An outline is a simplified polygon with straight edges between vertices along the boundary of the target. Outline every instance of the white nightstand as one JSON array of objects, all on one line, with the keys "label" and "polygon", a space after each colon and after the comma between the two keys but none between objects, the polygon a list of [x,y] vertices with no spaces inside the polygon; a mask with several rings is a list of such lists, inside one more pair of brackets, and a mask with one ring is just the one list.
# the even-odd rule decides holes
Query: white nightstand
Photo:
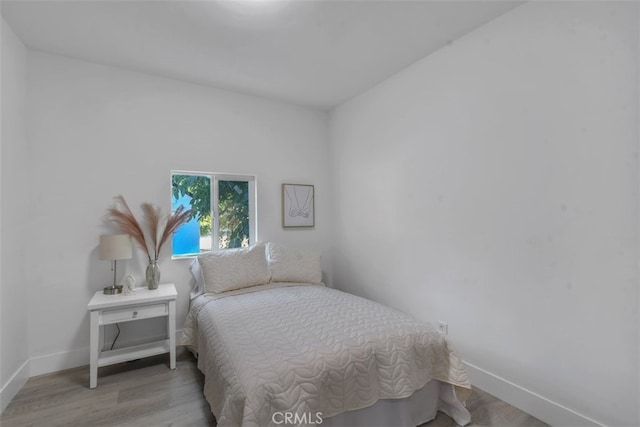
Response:
[{"label": "white nightstand", "polygon": [[[174,284],[162,284],[155,290],[149,290],[145,288],[135,288],[136,294],[132,295],[106,295],[101,291],[96,292],[88,304],[90,315],[90,388],[95,388],[97,384],[97,375],[98,367],[104,366],[164,353],[170,353],[170,368],[174,370],[176,366],[175,317],[175,305],[177,294]],[[157,341],[150,343],[106,351],[102,351],[104,344],[103,325],[167,316],[167,325],[168,339]]]}]

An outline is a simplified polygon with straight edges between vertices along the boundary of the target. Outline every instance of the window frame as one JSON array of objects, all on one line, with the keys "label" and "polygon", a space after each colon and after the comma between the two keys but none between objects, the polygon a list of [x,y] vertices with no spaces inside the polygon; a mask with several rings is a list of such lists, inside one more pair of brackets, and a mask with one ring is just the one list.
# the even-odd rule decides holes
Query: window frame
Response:
[{"label": "window frame", "polygon": [[249,245],[256,243],[258,241],[257,206],[257,176],[249,174],[223,173],[179,170],[170,170],[170,188],[171,206],[173,203],[173,175],[180,175],[204,176],[210,179],[211,186],[210,190],[211,210],[211,228],[212,248],[207,251],[202,251],[198,254],[175,255],[173,252],[173,244],[171,250],[172,254],[171,259],[184,259],[195,258],[200,254],[212,251],[220,251],[234,248],[219,248],[219,239],[219,181],[239,181],[248,183],[249,193],[248,201],[249,205]]}]

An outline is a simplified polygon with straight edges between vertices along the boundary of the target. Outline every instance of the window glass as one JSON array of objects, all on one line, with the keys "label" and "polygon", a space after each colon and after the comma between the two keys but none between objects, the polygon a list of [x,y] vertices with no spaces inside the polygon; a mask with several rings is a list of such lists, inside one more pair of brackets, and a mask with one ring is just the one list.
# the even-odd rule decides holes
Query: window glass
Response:
[{"label": "window glass", "polygon": [[255,177],[224,174],[180,172],[172,172],[172,209],[177,209],[180,205],[193,210],[191,219],[173,235],[173,257],[194,256],[203,252],[218,249],[245,247],[256,241],[255,234]]},{"label": "window glass", "polygon": [[219,195],[218,199],[219,221],[219,248],[230,248],[247,247],[249,244],[250,229],[249,212],[249,183],[246,181],[234,181],[220,180],[218,183]]}]

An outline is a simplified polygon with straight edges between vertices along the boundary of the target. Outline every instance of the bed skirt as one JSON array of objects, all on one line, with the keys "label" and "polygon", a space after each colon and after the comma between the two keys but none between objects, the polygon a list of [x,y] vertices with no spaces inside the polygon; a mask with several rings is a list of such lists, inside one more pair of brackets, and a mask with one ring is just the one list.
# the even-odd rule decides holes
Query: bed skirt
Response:
[{"label": "bed skirt", "polygon": [[392,425],[398,427],[415,427],[435,419],[438,410],[448,415],[459,425],[464,426],[471,422],[470,412],[456,399],[453,385],[436,380],[432,380],[423,387],[415,392],[412,396],[402,399],[382,399],[369,407],[353,411],[346,412],[322,420],[322,427],[387,427]]}]

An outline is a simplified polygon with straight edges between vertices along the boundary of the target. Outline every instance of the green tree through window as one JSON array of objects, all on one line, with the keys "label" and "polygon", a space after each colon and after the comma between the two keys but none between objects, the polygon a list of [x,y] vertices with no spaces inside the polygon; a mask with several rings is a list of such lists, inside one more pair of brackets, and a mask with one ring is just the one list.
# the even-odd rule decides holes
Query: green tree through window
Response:
[{"label": "green tree through window", "polygon": [[220,248],[234,248],[248,246],[250,233],[249,220],[249,183],[245,181],[224,181],[220,180],[218,184],[219,194],[218,200],[219,212],[219,230]]},{"label": "green tree through window", "polygon": [[175,209],[180,203],[193,210],[192,219],[197,221],[199,228],[199,250],[190,250],[184,251],[179,243],[180,233],[185,234],[189,224],[185,225],[185,230],[179,230],[174,239],[174,256],[193,255],[206,250],[243,247],[255,242],[255,177],[223,174],[210,174],[183,172],[172,172],[172,205]]},{"label": "green tree through window", "polygon": [[172,194],[174,200],[178,200],[185,195],[189,197],[192,211],[191,218],[197,219],[199,223],[201,235],[207,235],[211,234],[211,180],[209,176],[191,175],[180,175],[176,174],[172,176]]}]

